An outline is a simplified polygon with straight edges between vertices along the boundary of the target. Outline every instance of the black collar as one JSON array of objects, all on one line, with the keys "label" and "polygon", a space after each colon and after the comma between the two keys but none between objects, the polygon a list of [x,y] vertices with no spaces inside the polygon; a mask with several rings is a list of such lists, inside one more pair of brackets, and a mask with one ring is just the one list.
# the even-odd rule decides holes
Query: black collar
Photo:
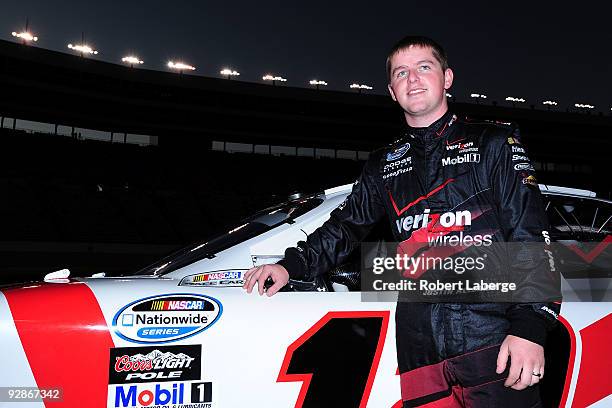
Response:
[{"label": "black collar", "polygon": [[420,139],[429,141],[430,140],[441,136],[450,125],[456,120],[456,116],[451,112],[447,111],[444,115],[428,126],[426,127],[413,127],[406,125],[403,133],[406,137],[412,135],[412,136]]}]

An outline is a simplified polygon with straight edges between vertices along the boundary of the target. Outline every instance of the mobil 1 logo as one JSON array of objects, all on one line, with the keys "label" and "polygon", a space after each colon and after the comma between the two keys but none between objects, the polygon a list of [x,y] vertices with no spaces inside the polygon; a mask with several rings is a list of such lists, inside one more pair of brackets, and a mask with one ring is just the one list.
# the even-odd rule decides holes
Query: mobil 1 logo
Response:
[{"label": "mobil 1 logo", "polygon": [[201,382],[197,383],[191,383],[191,402],[208,403],[212,403],[212,382]]},{"label": "mobil 1 logo", "polygon": [[126,384],[110,385],[107,400],[107,407],[118,408],[213,408],[214,404],[213,397],[213,382],[179,382],[145,383]]},{"label": "mobil 1 logo", "polygon": [[110,352],[109,375],[109,384],[179,381],[199,380],[201,376],[201,345],[181,345],[179,346],[164,346],[132,347],[112,348]]}]

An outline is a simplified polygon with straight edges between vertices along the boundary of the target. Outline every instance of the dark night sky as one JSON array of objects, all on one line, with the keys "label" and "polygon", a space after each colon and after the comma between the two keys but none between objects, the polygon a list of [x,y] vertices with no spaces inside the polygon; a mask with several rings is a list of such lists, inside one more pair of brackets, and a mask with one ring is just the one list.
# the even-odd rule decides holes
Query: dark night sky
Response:
[{"label": "dark night sky", "polygon": [[433,37],[446,47],[455,75],[455,83],[451,92],[460,100],[466,100],[470,92],[486,93],[490,98],[501,101],[507,96],[520,96],[537,105],[549,98],[557,100],[563,108],[578,102],[596,105],[597,111],[611,112],[612,100],[608,79],[612,73],[610,7],[607,2],[587,0],[569,2],[549,1],[399,1],[395,2],[339,1],[290,2],[286,1],[198,1],[116,0],[82,1],[3,0],[0,16],[0,38],[11,39],[10,32],[22,28],[28,16],[31,28],[41,38],[36,46],[67,52],[66,43],[79,41],[84,30],[87,41],[101,51],[96,58],[115,63],[129,51],[134,51],[145,61],[144,68],[165,70],[168,59],[179,58],[197,67],[196,75],[215,76],[224,65],[241,71],[241,80],[258,81],[268,71],[288,78],[287,86],[306,86],[309,79],[316,78],[326,80],[332,89],[348,90],[348,83],[357,82],[373,85],[376,93],[386,92],[384,62],[388,49],[405,34],[420,34]]}]

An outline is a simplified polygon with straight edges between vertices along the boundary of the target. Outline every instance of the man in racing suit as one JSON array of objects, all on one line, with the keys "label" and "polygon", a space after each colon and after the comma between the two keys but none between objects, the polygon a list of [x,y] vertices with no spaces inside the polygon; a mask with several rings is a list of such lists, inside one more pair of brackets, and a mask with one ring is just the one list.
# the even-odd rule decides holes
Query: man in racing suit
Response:
[{"label": "man in racing suit", "polygon": [[[398,43],[390,53],[387,63],[390,96],[403,108],[407,124],[400,139],[389,146],[372,153],[361,175],[344,203],[331,213],[330,219],[295,247],[286,250],[284,259],[277,264],[257,267],[247,272],[244,286],[250,293],[257,282],[260,295],[264,293],[264,282],[270,276],[275,283],[266,292],[271,297],[291,278],[307,280],[324,273],[343,262],[365,237],[374,225],[387,216],[399,245],[413,241],[422,232],[431,230],[431,220],[439,220],[441,214],[469,211],[471,229],[465,233],[484,232],[479,238],[496,242],[544,242],[550,244],[546,219],[532,165],[520,141],[517,128],[512,125],[461,120],[447,109],[446,92],[454,81],[444,51],[438,44],[425,37],[407,37]],[[544,346],[547,332],[555,322],[559,309],[559,303],[454,303],[398,302],[396,312],[397,351],[404,406],[535,407],[541,406],[537,384],[544,374]],[[526,256],[517,256],[512,267],[550,272],[554,267],[543,250]]]}]

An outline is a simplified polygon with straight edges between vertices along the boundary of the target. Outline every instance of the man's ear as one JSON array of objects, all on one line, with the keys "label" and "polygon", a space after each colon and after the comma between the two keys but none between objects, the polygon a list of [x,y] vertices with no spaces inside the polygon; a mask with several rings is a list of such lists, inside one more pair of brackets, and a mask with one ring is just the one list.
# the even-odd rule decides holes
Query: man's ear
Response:
[{"label": "man's ear", "polygon": [[451,88],[453,81],[454,75],[453,71],[449,68],[448,67],[445,71],[444,76],[445,77],[444,84],[444,89],[447,90]]},{"label": "man's ear", "polygon": [[388,90],[393,101],[396,102],[397,102],[397,99],[394,92],[392,87],[391,84],[388,84]]}]

